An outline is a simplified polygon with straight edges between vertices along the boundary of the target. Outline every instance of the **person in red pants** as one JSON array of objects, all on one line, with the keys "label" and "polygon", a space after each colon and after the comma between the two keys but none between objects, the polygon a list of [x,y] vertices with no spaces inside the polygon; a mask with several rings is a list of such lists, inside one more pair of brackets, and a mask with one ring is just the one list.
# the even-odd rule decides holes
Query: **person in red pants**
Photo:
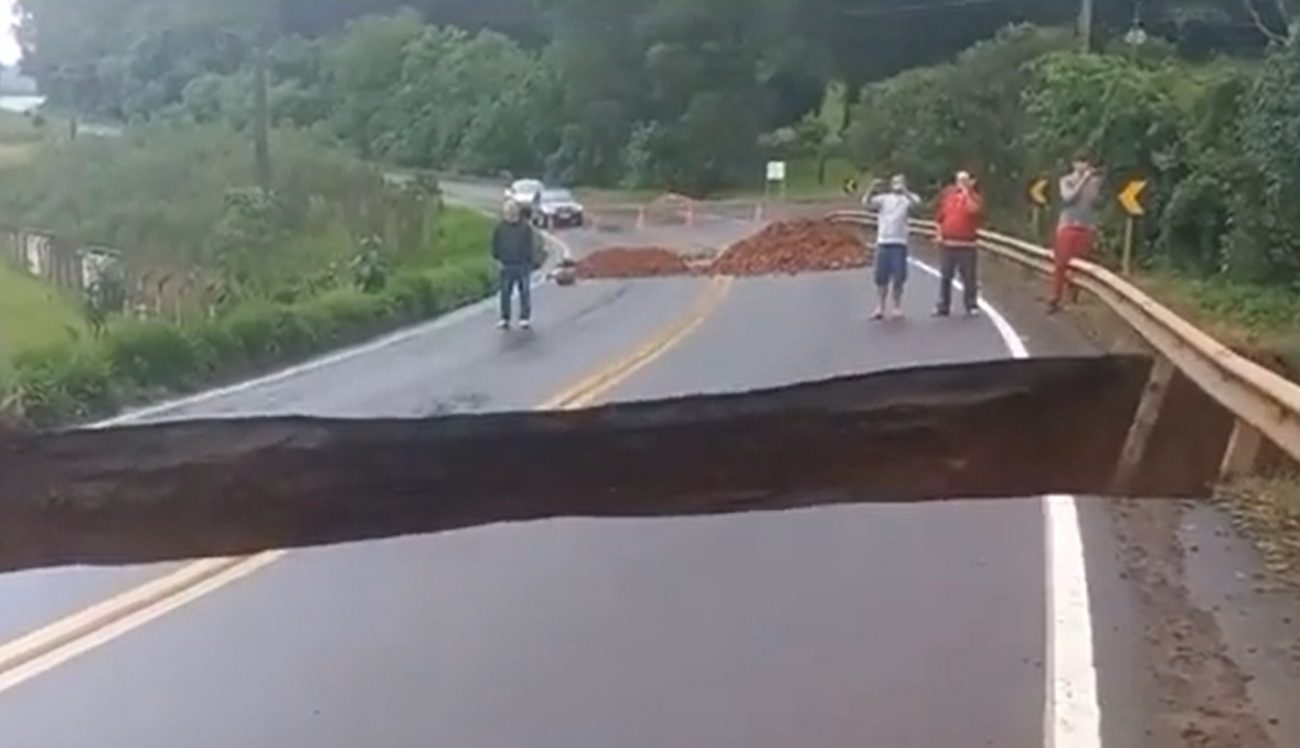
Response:
[{"label": "person in red pants", "polygon": [[1054,245],[1054,269],[1051,282],[1049,313],[1059,311],[1069,284],[1069,271],[1071,262],[1075,259],[1083,259],[1092,252],[1096,236],[1096,213],[1102,178],[1087,154],[1081,153],[1074,157],[1071,173],[1062,177],[1059,185],[1061,209]]}]

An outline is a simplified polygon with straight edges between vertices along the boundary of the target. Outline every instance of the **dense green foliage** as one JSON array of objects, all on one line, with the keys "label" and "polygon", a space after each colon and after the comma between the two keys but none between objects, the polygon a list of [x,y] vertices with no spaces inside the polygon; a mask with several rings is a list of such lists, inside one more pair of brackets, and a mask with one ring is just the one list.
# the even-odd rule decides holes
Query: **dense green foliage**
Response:
[{"label": "dense green foliage", "polygon": [[[817,108],[830,81],[841,81],[851,101],[864,83],[915,65],[938,61],[1014,20],[1067,23],[1078,8],[1074,0],[1009,0],[997,3],[953,3],[946,0],[480,0],[349,0],[209,3],[205,0],[23,0],[22,34],[30,68],[59,105],[121,119],[181,117],[203,122],[225,119],[247,127],[252,112],[252,63],[260,38],[276,38],[270,49],[275,120],[323,130],[352,145],[364,156],[441,169],[535,172],[557,181],[668,187],[697,192],[761,181],[761,134],[794,125]],[[1154,25],[1167,22],[1174,10],[1201,2],[1152,2],[1146,14]],[[1131,19],[1103,8],[1101,27],[1114,32]],[[399,5],[416,7],[416,12],[391,15]],[[1238,23],[1239,8],[1223,20]],[[843,122],[825,134],[832,142]]]},{"label": "dense green foliage", "polygon": [[39,227],[65,239],[120,248],[131,267],[181,275],[233,292],[271,294],[306,281],[351,258],[366,237],[378,236],[393,255],[408,255],[431,249],[429,236],[437,210],[436,196],[407,185],[388,184],[380,170],[301,131],[278,130],[272,140],[276,161],[272,194],[248,186],[252,179],[248,140],[225,124],[187,126],[165,123],[129,129],[125,137],[46,142],[33,156],[0,172],[0,213],[9,224]]},{"label": "dense green foliage", "polygon": [[[4,263],[0,263],[0,360],[17,351],[27,349],[45,342],[69,339],[78,335],[85,329],[74,298]],[[11,324],[10,320],[22,320],[22,324]]]},{"label": "dense green foliage", "polygon": [[[1191,64],[1163,44],[1096,55],[1059,51],[1051,33],[1020,26],[963,53],[953,64],[917,69],[867,87],[849,142],[857,159],[876,168],[904,170],[933,187],[957,168],[970,168],[982,176],[1001,220],[1027,215],[1024,191],[1030,177],[1059,175],[1076,149],[1090,149],[1104,166],[1113,190],[1131,175],[1150,178],[1145,262],[1200,277],[1223,277],[1300,289],[1300,206],[1291,199],[1300,176],[1300,50],[1289,46],[1270,55],[1262,64],[1221,60]],[[1121,223],[1113,201],[1109,201],[1110,248]]]}]

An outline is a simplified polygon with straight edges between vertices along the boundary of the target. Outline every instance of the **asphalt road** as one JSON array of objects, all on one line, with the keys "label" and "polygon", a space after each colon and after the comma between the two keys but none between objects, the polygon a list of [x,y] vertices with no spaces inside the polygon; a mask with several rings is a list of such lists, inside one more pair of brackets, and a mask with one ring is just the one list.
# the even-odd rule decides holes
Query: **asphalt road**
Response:
[{"label": "asphalt road", "polygon": [[[711,519],[540,522],[294,553],[263,570],[0,694],[0,744],[25,748],[272,746],[279,748],[462,746],[668,747],[1035,746],[1044,744],[1044,523],[1041,503],[1021,501],[917,507],[856,507]],[[702,280],[664,280],[541,288],[536,333],[497,334],[490,308],[480,307],[329,364],[215,397],[156,417],[282,413],[406,416],[532,407],[679,318],[702,292]],[[922,363],[1005,357],[1005,344],[987,319],[930,320],[934,280],[916,273],[906,322],[870,323],[867,275],[856,273],[737,282],[720,308],[689,337],[610,394],[623,399],[739,389]],[[154,572],[158,568],[0,577],[0,612],[23,590],[21,614],[0,613],[0,635],[8,638],[40,618],[51,620]]]}]

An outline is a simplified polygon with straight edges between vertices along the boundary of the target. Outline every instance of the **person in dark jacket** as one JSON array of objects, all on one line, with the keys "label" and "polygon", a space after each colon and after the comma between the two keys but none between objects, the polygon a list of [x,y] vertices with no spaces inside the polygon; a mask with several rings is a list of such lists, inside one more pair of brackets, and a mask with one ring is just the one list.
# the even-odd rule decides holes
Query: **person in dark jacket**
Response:
[{"label": "person in dark jacket", "polygon": [[536,267],[535,244],[537,240],[532,226],[523,219],[521,208],[512,201],[508,201],[503,210],[503,219],[495,227],[492,238],[492,254],[499,267],[500,279],[500,329],[508,329],[511,325],[513,296],[517,289],[520,300],[520,325],[524,330],[531,327],[531,276]]}]

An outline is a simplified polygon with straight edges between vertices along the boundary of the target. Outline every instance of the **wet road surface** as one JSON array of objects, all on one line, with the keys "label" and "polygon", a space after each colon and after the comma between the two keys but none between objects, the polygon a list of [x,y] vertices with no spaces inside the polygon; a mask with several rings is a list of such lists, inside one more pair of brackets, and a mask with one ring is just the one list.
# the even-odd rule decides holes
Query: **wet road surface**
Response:
[{"label": "wet road surface", "polygon": [[[1041,504],[1022,501],[918,507],[858,507],[708,519],[540,522],[295,553],[261,571],[0,695],[0,743],[24,748],[266,746],[289,748],[445,746],[711,746],[1030,746],[1043,744],[1044,534]],[[163,417],[297,412],[327,415],[394,415],[531,407],[680,317],[700,291],[701,281],[666,280],[543,288],[539,296],[541,323],[534,336],[496,334],[491,309],[479,309],[333,365],[198,403]],[[737,282],[723,305],[695,333],[609,395],[613,398],[644,398],[689,392],[743,389],[857,371],[1006,355],[1005,345],[987,320],[930,320],[934,280],[916,272],[907,321],[872,324],[865,272]]]},{"label": "wet road surface", "polygon": [[[140,412],[133,420],[158,421],[200,417],[249,417],[274,414],[298,414],[337,417],[415,417],[449,413],[532,408],[609,360],[622,355],[678,317],[701,294],[704,282],[681,278],[648,286],[629,283],[587,284],[562,291],[550,285],[537,289],[538,327],[530,333],[516,332],[502,336],[494,328],[496,304],[491,299],[443,318],[327,358],[328,365],[307,364],[228,391]],[[0,644],[179,567],[175,563],[113,569],[62,569],[0,576]],[[579,253],[600,237],[579,232],[565,237]]]}]

